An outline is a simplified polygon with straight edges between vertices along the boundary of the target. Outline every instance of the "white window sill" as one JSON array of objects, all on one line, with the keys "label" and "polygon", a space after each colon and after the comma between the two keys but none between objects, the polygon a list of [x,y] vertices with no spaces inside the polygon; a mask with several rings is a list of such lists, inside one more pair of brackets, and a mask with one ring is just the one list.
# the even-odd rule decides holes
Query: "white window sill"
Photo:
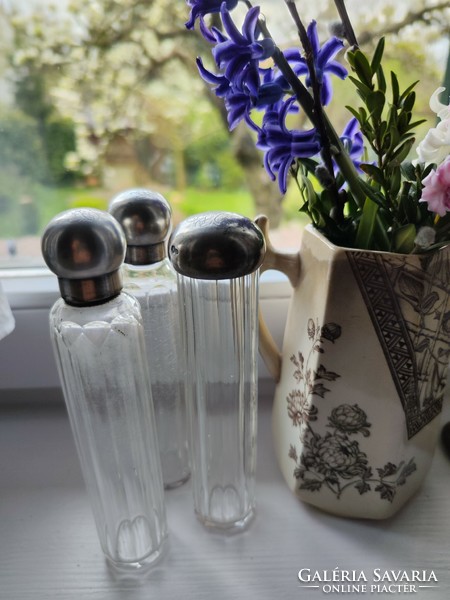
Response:
[{"label": "white window sill", "polygon": [[[59,296],[57,278],[45,268],[32,268],[20,270],[0,270],[0,280],[9,300],[16,322],[15,330],[0,343],[0,391],[3,397],[11,398],[20,391],[51,390],[59,388],[59,380],[50,341],[48,319],[49,310]],[[278,272],[270,271],[262,276],[260,288],[260,305],[268,326],[278,344],[281,344],[291,290],[287,278]],[[259,377],[263,380],[271,379],[264,365],[260,359],[259,366]]]}]

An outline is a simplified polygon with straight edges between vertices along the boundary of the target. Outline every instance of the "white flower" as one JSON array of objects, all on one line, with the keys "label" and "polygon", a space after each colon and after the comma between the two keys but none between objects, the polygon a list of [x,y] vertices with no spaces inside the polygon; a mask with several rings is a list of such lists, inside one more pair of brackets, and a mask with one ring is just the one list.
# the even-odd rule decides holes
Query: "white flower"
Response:
[{"label": "white flower", "polygon": [[443,120],[450,118],[450,106],[444,104],[439,101],[439,97],[441,93],[445,91],[445,87],[438,87],[432,95],[430,99],[429,104],[430,108],[435,112],[440,119]]},{"label": "white flower", "polygon": [[450,107],[442,103],[438,100],[438,96],[446,89],[440,86],[432,95],[430,99],[430,107],[437,115],[441,120],[436,127],[430,129],[421,143],[417,146],[417,152],[420,162],[440,164],[450,153]]}]

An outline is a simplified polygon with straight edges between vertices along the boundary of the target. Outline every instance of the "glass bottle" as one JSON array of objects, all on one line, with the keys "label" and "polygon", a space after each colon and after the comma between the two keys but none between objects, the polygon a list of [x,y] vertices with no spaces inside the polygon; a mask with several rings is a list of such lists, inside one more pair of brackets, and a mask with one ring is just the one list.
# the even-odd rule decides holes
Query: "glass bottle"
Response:
[{"label": "glass bottle", "polygon": [[125,239],[118,223],[105,212],[87,208],[66,211],[52,219],[42,236],[42,252],[47,265],[57,275],[62,298],[56,301],[50,313],[50,331],[68,413],[102,548],[108,560],[117,567],[140,568],[153,563],[162,554],[167,533],[162,480],[149,379],[146,361],[142,321],[139,304],[132,296],[122,292],[120,269],[125,252]]},{"label": "glass bottle", "polygon": [[127,249],[123,267],[124,289],[136,297],[140,304],[143,319],[148,362],[159,442],[159,447],[164,485],[166,489],[176,487],[184,483],[190,475],[184,386],[185,378],[181,357],[181,335],[179,326],[177,285],[176,274],[167,256],[166,240],[171,229],[171,209],[164,197],[153,191],[142,189],[132,189],[124,192],[115,197],[110,204],[109,211],[120,224],[125,234]]},{"label": "glass bottle", "polygon": [[180,317],[183,327],[187,377],[188,410],[191,433],[191,459],[194,508],[199,518],[205,525],[228,530],[242,530],[253,517],[255,505],[255,483],[257,416],[258,280],[258,269],[264,257],[265,247],[264,237],[258,227],[248,219],[232,213],[218,213],[210,212],[188,218],[176,228],[169,242],[169,255],[178,274],[181,313]]}]

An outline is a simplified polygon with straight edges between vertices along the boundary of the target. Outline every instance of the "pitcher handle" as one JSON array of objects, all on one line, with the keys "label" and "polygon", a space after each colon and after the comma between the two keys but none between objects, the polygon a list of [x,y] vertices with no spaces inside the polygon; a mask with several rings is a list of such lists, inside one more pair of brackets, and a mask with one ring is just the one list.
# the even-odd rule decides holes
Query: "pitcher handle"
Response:
[{"label": "pitcher handle", "polygon": [[[268,219],[264,214],[256,217],[255,222],[263,232],[266,242],[266,252],[264,260],[260,268],[260,273],[272,269],[277,270],[285,274],[288,278],[293,288],[299,284],[301,264],[299,252],[293,253],[279,252],[274,248],[269,239],[269,223]],[[276,382],[280,380],[282,357],[281,352],[274,340],[268,328],[260,310],[259,315],[259,351],[270,373]]]}]

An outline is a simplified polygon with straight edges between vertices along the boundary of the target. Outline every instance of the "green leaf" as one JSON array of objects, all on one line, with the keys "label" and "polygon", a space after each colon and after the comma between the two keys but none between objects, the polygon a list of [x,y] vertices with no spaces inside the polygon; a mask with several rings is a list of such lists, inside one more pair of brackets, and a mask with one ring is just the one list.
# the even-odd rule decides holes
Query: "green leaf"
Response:
[{"label": "green leaf", "polygon": [[376,122],[380,120],[384,108],[385,102],[385,96],[383,92],[379,91],[376,91],[369,93],[366,99],[366,104],[371,114],[372,119]]},{"label": "green leaf", "polygon": [[318,202],[319,198],[314,188],[312,183],[309,178],[303,176],[304,192],[305,196],[308,203],[311,209],[315,207]]},{"label": "green leaf", "polygon": [[390,106],[388,113],[388,117],[387,121],[389,130],[390,129],[395,128],[396,130],[397,126],[397,111],[394,106]]},{"label": "green leaf", "polygon": [[402,227],[395,232],[393,239],[393,251],[401,253],[410,253],[414,248],[414,241],[416,237],[416,229],[415,225],[411,223]]},{"label": "green leaf", "polygon": [[352,107],[348,105],[347,104],[345,108],[350,111],[353,116],[357,119],[360,124],[364,122],[365,120],[366,119],[362,119],[360,112],[359,112],[355,109]]},{"label": "green leaf", "polygon": [[367,111],[363,108],[365,107],[360,107],[359,110],[360,116],[362,121],[365,122],[368,120],[368,116]]},{"label": "green leaf", "polygon": [[408,112],[401,111],[399,115],[398,122],[398,129],[400,133],[404,133],[408,131],[409,125],[411,118],[411,113],[406,113]]},{"label": "green leaf", "polygon": [[397,77],[395,73],[391,71],[391,78],[392,94],[393,98],[392,102],[395,107],[399,107],[400,95],[399,85]]},{"label": "green leaf", "polygon": [[372,70],[367,58],[363,52],[359,49],[354,52],[354,69],[361,82],[372,88],[372,79],[373,75]]},{"label": "green leaf", "polygon": [[380,67],[384,51],[385,43],[385,39],[383,36],[378,42],[377,46],[374,53],[371,63],[371,67],[372,73],[378,72],[377,71],[379,67]]},{"label": "green leaf", "polygon": [[412,123],[409,123],[408,127],[408,131],[409,130],[413,129],[426,122],[428,120],[426,119],[421,119]]},{"label": "green leaf", "polygon": [[379,127],[379,136],[382,148],[384,145],[386,136],[387,128],[387,122],[383,120],[380,124]]},{"label": "green leaf", "polygon": [[367,95],[371,93],[372,92],[372,88],[350,75],[349,74],[348,79],[354,84],[358,91],[362,99],[365,101]]},{"label": "green leaf", "polygon": [[299,161],[305,168],[307,172],[314,175],[316,167],[318,166],[319,162],[312,159],[306,158],[301,158],[303,159],[299,159]]},{"label": "green leaf", "polygon": [[401,168],[404,177],[410,181],[414,181],[416,177],[416,174],[414,165],[409,161],[402,163]]},{"label": "green leaf", "polygon": [[386,224],[381,220],[380,210],[376,217],[374,236],[373,235],[374,243],[374,248],[385,251],[391,251],[391,246],[389,237],[387,233],[387,229]]},{"label": "green leaf", "polygon": [[406,98],[413,89],[419,82],[419,80],[417,80],[405,89],[400,98],[403,100],[405,98]]},{"label": "green leaf", "polygon": [[403,110],[407,112],[412,112],[415,103],[416,97],[416,96],[415,92],[410,92],[404,99],[402,105]]},{"label": "green leaf", "polygon": [[403,183],[403,188],[400,195],[399,206],[399,214],[404,223],[419,223],[422,221],[418,203],[418,199],[416,196],[416,187],[409,181]]},{"label": "green leaf", "polygon": [[[398,205],[398,212],[400,219],[404,221],[411,222],[411,220],[408,216],[409,204],[410,204],[409,199],[409,194],[412,184],[410,181],[404,181],[403,183],[402,190],[399,196]],[[403,175],[405,171],[402,166],[401,171]]]},{"label": "green leaf", "polygon": [[384,196],[371,186],[367,181],[361,180],[360,183],[361,187],[368,198],[369,198],[374,202],[380,207],[384,207]]},{"label": "green leaf", "polygon": [[363,209],[361,218],[359,222],[355,242],[355,247],[362,249],[370,249],[375,226],[377,213],[378,211],[378,205],[369,198],[366,198]]},{"label": "green leaf", "polygon": [[347,60],[351,67],[354,69],[355,65],[355,56],[354,58],[355,53],[352,49],[351,51],[348,51],[346,55]]},{"label": "green leaf", "polygon": [[396,199],[400,191],[401,183],[401,172],[400,168],[396,168],[393,172],[389,181],[389,189],[391,198]]},{"label": "green leaf", "polygon": [[387,84],[382,66],[381,64],[378,68],[376,73],[377,77],[378,86],[379,90],[385,93],[387,89]]},{"label": "green leaf", "polygon": [[415,142],[415,137],[408,139],[404,142],[394,151],[390,157],[390,164],[396,165],[400,165],[406,158]]},{"label": "green leaf", "polygon": [[322,210],[327,212],[329,213],[334,206],[335,205],[334,196],[329,190],[325,189],[321,192],[320,197],[320,204],[322,208]]},{"label": "green leaf", "polygon": [[369,163],[365,163],[360,165],[361,170],[366,173],[377,183],[381,186],[383,185],[384,181],[383,171],[375,165]]}]

